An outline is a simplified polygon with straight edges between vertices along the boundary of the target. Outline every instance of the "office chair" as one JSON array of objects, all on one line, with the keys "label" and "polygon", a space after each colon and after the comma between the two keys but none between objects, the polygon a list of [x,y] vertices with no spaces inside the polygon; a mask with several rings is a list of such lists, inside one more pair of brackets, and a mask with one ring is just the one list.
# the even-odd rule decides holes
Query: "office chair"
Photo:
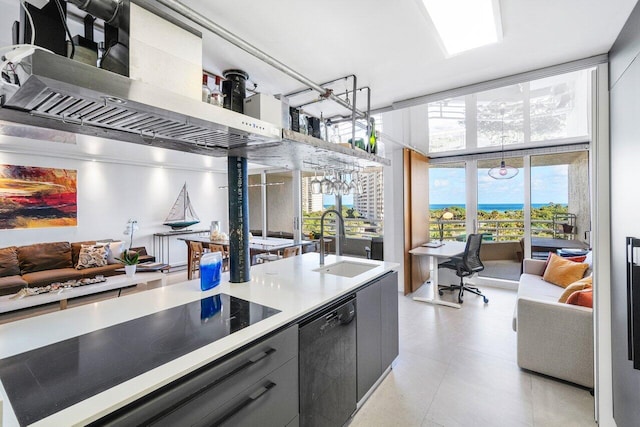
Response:
[{"label": "office chair", "polygon": [[460,284],[442,287],[437,290],[441,296],[444,290],[452,291],[458,289],[458,302],[463,304],[463,298],[464,290],[473,293],[482,297],[485,304],[490,301],[483,295],[478,288],[465,284],[463,279],[484,270],[484,266],[480,259],[480,250],[482,242],[483,234],[470,234],[467,240],[465,250],[461,257],[453,257],[449,260],[443,263],[438,265],[438,267],[447,268],[456,271],[456,275],[460,278]]}]

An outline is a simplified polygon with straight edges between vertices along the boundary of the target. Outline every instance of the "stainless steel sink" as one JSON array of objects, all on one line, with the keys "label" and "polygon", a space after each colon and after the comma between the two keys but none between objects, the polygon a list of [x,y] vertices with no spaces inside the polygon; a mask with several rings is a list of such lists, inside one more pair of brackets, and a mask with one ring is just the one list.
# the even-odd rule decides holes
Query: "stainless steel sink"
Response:
[{"label": "stainless steel sink", "polygon": [[330,274],[345,277],[351,278],[357,276],[377,267],[377,265],[367,264],[348,261],[341,261],[336,263],[324,266],[314,270],[314,271],[325,274]]}]

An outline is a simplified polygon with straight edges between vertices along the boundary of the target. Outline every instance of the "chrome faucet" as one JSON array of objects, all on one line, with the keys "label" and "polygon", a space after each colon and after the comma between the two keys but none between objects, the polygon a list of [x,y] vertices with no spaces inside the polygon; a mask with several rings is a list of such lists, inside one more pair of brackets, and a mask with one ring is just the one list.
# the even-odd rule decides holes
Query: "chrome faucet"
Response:
[{"label": "chrome faucet", "polygon": [[[333,209],[329,209],[322,214],[320,222],[320,236],[319,240],[320,250],[319,249],[320,257],[320,265],[324,265],[325,250],[324,243],[324,220],[326,215],[330,213],[335,213],[339,220],[338,229],[338,233],[341,238],[345,237],[344,232],[344,221],[342,215],[337,210]],[[342,255],[341,248],[337,238],[336,240],[336,255]]]}]

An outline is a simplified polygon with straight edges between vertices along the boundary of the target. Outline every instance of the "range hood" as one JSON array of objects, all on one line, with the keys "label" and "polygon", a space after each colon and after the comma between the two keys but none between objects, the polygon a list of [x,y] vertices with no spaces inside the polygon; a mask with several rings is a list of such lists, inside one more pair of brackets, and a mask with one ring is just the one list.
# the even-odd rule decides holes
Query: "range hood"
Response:
[{"label": "range hood", "polygon": [[329,166],[348,168],[356,163],[361,166],[390,165],[390,160],[358,150],[347,148],[313,137],[282,129],[273,124],[180,95],[130,78],[37,49],[31,56],[20,63],[27,74],[21,77],[22,85],[15,91],[2,90],[2,104],[0,110],[0,120],[158,147],[197,154],[221,157],[232,155],[244,157],[253,162],[271,166],[303,170]]},{"label": "range hood", "polygon": [[37,126],[155,146],[194,153],[215,156],[227,156],[230,150],[257,145],[263,146],[278,145],[282,139],[282,129],[272,124],[228,110],[201,102],[157,87],[41,50],[36,50],[29,58],[21,61],[29,78],[22,78],[22,85],[14,92],[4,93],[0,117],[5,120]]}]

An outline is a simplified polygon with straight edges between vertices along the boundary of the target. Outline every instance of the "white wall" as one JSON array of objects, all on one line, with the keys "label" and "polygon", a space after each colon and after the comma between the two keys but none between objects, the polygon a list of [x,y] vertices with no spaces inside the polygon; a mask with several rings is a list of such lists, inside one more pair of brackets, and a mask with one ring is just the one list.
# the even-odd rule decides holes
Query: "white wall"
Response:
[{"label": "white wall", "polygon": [[[134,235],[134,246],[146,246],[148,251],[153,251],[153,233],[170,231],[169,227],[161,225],[186,181],[193,206],[202,223],[191,227],[208,229],[211,220],[220,220],[223,231],[228,229],[227,190],[217,188],[227,184],[226,159],[213,159],[209,157],[78,135],[76,144],[67,144],[14,137],[0,136],[0,164],[72,169],[77,170],[78,194],[78,225],[74,227],[0,230],[0,247],[25,245],[39,242],[92,240],[105,238],[126,239],[123,233],[127,221],[131,218],[137,220],[140,228]],[[186,262],[186,244],[173,240],[171,247],[171,262],[182,260]]]},{"label": "white wall", "polygon": [[[404,228],[403,147],[396,144],[385,143],[385,149],[386,157],[392,160],[391,167],[385,167],[383,175],[384,183],[384,257],[385,261],[397,262],[401,264],[398,273],[398,290],[403,293],[404,285]],[[396,140],[404,141],[405,135],[405,125],[404,121],[405,115],[403,111],[394,111],[383,114],[384,132]]]}]

